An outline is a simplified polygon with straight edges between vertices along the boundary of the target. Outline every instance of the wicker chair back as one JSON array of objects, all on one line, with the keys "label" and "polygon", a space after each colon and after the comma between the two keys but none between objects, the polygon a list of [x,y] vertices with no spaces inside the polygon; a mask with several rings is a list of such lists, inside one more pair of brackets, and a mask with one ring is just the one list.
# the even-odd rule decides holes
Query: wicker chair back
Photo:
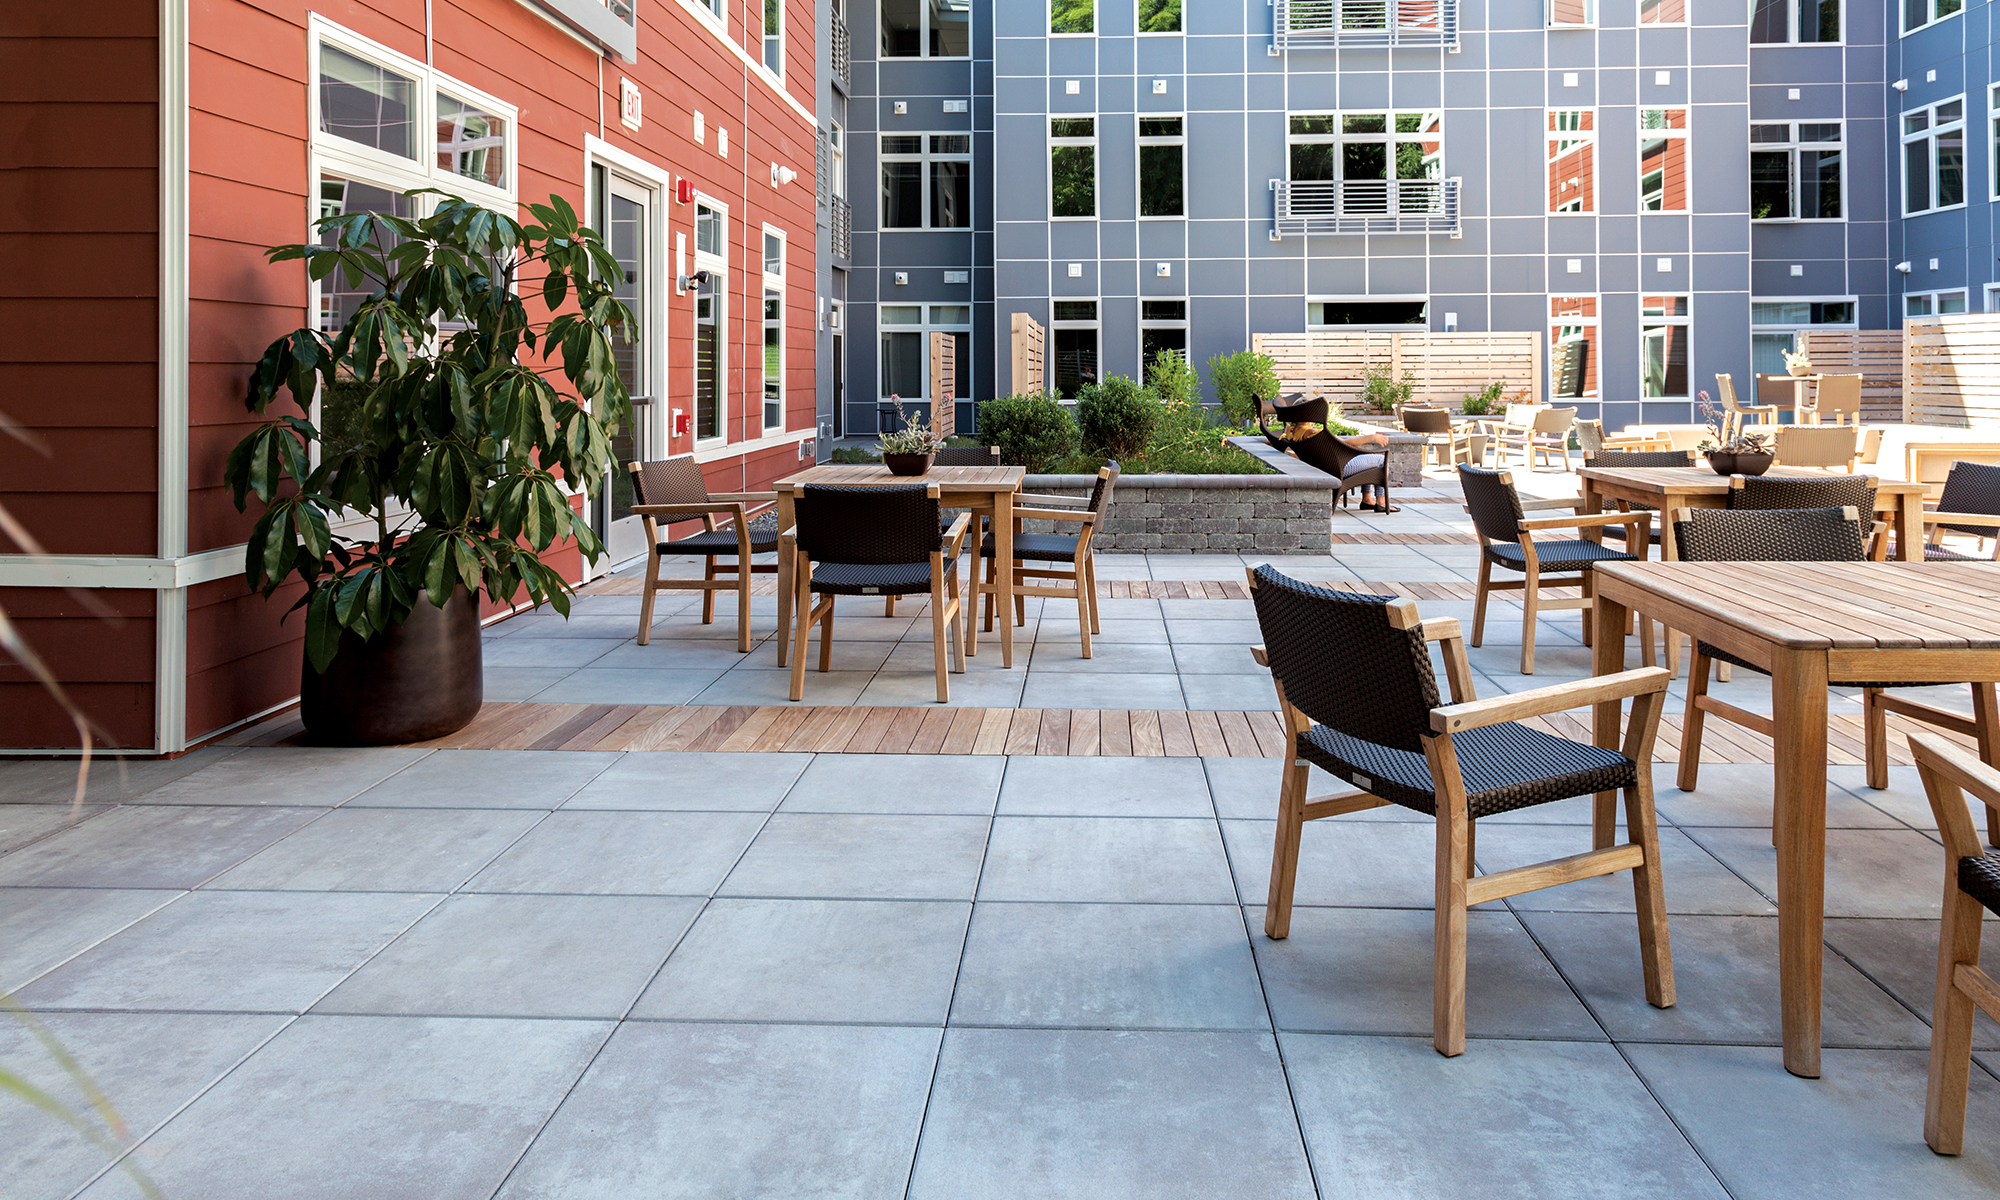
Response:
[{"label": "wicker chair back", "polygon": [[1402,410],[1402,421],[1406,431],[1426,434],[1451,432],[1450,416],[1446,409],[1438,408],[1407,407]]},{"label": "wicker chair back", "polygon": [[1089,510],[1100,518],[1104,516],[1121,470],[1117,461],[1107,461],[1105,467],[1101,469],[1095,481],[1089,502]]},{"label": "wicker chair back", "polygon": [[1512,543],[1520,541],[1519,523],[1523,518],[1523,510],[1508,472],[1460,464],[1458,469],[1466,506],[1479,533],[1491,541]]},{"label": "wicker chair back", "polygon": [[1728,509],[1751,510],[1853,507],[1865,514],[1873,514],[1875,502],[1875,478],[1870,476],[1803,478],[1757,476],[1732,476],[1727,502]]},{"label": "wicker chair back", "polygon": [[708,502],[709,495],[699,466],[691,456],[651,462],[628,464],[633,480],[635,502],[639,504],[699,504]]},{"label": "wicker chair back", "polygon": [[1598,452],[1585,459],[1585,467],[1622,468],[1687,467],[1694,465],[1694,454],[1686,451],[1625,451],[1611,450]]},{"label": "wicker chair back", "polygon": [[[1953,462],[1942,491],[1938,507],[1941,512],[1991,514],[2000,515],[2000,465],[1961,461]],[[1994,529],[1984,527],[1946,525],[1947,530],[1984,537],[1994,536]]]},{"label": "wicker chair back", "polygon": [[936,451],[933,466],[956,467],[985,467],[1001,465],[1000,452],[997,446],[985,447],[947,447]]},{"label": "wicker chair back", "polygon": [[1430,711],[1441,702],[1421,628],[1397,629],[1389,622],[1388,607],[1397,597],[1339,592],[1296,581],[1266,565],[1256,568],[1257,585],[1252,592],[1268,662],[1289,703],[1317,723],[1358,740],[1394,749],[1420,753]]},{"label": "wicker chair back", "polygon": [[806,485],[795,506],[798,544],[817,562],[856,565],[888,565],[927,562],[930,554],[943,548],[939,500],[927,494],[926,486],[852,487]]},{"label": "wicker chair back", "polygon": [[1867,559],[1867,531],[1869,524],[1858,509],[1851,506],[1835,508],[1739,510],[1695,509],[1673,524],[1682,561],[1713,562],[1859,562]]}]

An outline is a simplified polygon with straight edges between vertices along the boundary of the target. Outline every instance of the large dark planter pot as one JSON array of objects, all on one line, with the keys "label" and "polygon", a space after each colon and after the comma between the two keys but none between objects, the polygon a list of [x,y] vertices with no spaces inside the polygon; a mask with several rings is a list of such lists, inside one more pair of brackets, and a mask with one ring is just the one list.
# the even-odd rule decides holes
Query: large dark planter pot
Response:
[{"label": "large dark planter pot", "polygon": [[899,476],[921,476],[929,470],[935,459],[935,454],[885,453],[881,456],[884,464],[892,474]]},{"label": "large dark planter pot", "polygon": [[1717,474],[1726,476],[1738,474],[1749,476],[1761,476],[1774,464],[1774,454],[1770,452],[1756,453],[1728,453],[1720,451],[1711,451],[1708,456],[1709,465]]},{"label": "large dark planter pot", "polygon": [[338,651],[323,675],[306,661],[301,683],[301,716],[311,743],[323,745],[386,745],[422,741],[444,736],[467,726],[479,712],[484,694],[478,598],[461,587],[441,610],[421,596],[406,621],[364,641],[350,632],[343,633]]}]

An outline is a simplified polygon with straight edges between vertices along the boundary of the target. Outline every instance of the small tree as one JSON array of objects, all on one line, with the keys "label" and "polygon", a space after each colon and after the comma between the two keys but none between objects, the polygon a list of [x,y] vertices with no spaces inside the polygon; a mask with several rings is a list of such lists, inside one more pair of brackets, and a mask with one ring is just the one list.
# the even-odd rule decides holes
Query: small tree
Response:
[{"label": "small tree", "polygon": [[1394,412],[1399,406],[1407,404],[1413,396],[1417,381],[1412,373],[1406,370],[1399,381],[1386,364],[1371,364],[1366,368],[1360,397],[1372,412],[1386,414]]},{"label": "small tree", "polygon": [[1150,393],[1129,377],[1112,376],[1101,384],[1087,385],[1080,390],[1076,408],[1076,418],[1084,450],[1114,459],[1129,459],[1145,450],[1160,420],[1160,405]]},{"label": "small tree", "polygon": [[1234,354],[1213,356],[1207,363],[1209,383],[1225,413],[1232,421],[1241,424],[1256,420],[1259,399],[1275,399],[1280,387],[1273,361],[1269,356],[1249,351],[1242,351]]},{"label": "small tree", "polygon": [[1080,439],[1077,424],[1067,408],[1050,395],[1017,394],[981,402],[978,413],[977,433],[983,445],[998,446],[1005,462],[1026,467],[1030,473],[1047,473],[1077,453]]},{"label": "small tree", "polygon": [[1182,351],[1160,350],[1147,368],[1147,385],[1163,405],[1191,406],[1200,404],[1200,380]]},{"label": "small tree", "polygon": [[[265,509],[248,538],[245,578],[266,597],[294,575],[305,583],[306,650],[315,670],[327,669],[346,630],[364,639],[404,620],[423,596],[441,608],[459,586],[506,603],[521,590],[567,615],[569,584],[538,556],[560,539],[572,539],[589,560],[603,549],[587,520],[573,512],[561,481],[594,495],[612,466],[609,429],[629,404],[613,358],[613,334],[634,319],[611,291],[623,268],[560,196],[528,207],[540,224],[526,226],[460,198],[443,195],[431,216],[414,219],[367,213],[330,216],[317,223],[333,244],[291,244],[268,251],[270,262],[303,259],[313,280],[339,272],[351,288],[375,286],[335,336],[304,327],[272,343],[252,374],[246,404],[260,415],[286,389],[302,415],[276,417],[245,438],[230,454],[225,475],[240,511],[253,493]],[[316,393],[356,406],[321,429],[311,420]],[[332,534],[330,525],[349,511],[370,519],[373,538]],[[516,291],[517,282],[537,292],[552,318],[534,325]],[[572,395],[557,389],[554,368],[520,359],[538,353],[559,360]]]}]

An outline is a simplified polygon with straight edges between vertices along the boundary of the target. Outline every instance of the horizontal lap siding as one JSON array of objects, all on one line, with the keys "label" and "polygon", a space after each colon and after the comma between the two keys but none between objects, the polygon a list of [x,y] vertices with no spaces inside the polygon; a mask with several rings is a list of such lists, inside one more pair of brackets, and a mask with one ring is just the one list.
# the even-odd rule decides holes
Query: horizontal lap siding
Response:
[{"label": "horizontal lap siding", "polygon": [[[0,588],[0,604],[22,637],[63,685],[67,695],[99,729],[94,740],[120,747],[143,748],[153,744],[154,592],[143,590],[95,590],[82,594],[51,588]],[[69,715],[21,664],[0,660],[0,745],[15,747],[72,747],[79,742]]]}]

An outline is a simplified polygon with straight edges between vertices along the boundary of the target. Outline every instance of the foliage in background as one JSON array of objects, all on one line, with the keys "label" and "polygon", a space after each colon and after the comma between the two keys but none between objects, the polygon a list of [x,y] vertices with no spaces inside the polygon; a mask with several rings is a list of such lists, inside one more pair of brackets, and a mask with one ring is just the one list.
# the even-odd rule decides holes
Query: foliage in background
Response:
[{"label": "foliage in background", "polygon": [[981,444],[1000,447],[1004,463],[1025,466],[1031,474],[1048,473],[1077,452],[1081,440],[1077,424],[1066,407],[1050,395],[1016,394],[982,402],[978,409],[977,429]]},{"label": "foliage in background", "polygon": [[899,427],[878,437],[878,447],[881,454],[916,455],[934,454],[945,442],[935,436],[935,422],[909,421],[900,397],[892,394]]},{"label": "foliage in background", "polygon": [[1468,416],[1487,415],[1495,412],[1499,406],[1504,389],[1504,381],[1494,381],[1476,394],[1463,394],[1461,412]]},{"label": "foliage in background", "polygon": [[1054,33],[1090,33],[1094,31],[1094,16],[1095,0],[1050,0],[1050,31]]},{"label": "foliage in background", "polygon": [[1239,426],[1256,420],[1259,399],[1276,399],[1280,387],[1272,358],[1248,350],[1213,357],[1207,362],[1208,382],[1227,417]]},{"label": "foliage in background", "polygon": [[1163,404],[1199,404],[1201,400],[1199,377],[1189,363],[1184,352],[1162,349],[1156,353],[1154,361],[1146,367],[1146,385]]},{"label": "foliage in background", "polygon": [[1080,389],[1075,409],[1083,450],[1117,461],[1132,458],[1146,450],[1160,421],[1160,404],[1153,394],[1128,377],[1112,376],[1100,383],[1086,384]]},{"label": "foliage in background", "polygon": [[1400,380],[1396,379],[1388,365],[1379,363],[1369,365],[1365,370],[1360,398],[1370,411],[1380,414],[1392,413],[1400,406],[1407,404],[1413,396],[1417,381],[1412,373],[1405,369]]},{"label": "foliage in background", "polygon": [[1143,0],[1139,7],[1139,33],[1173,33],[1182,31],[1182,0]]},{"label": "foliage in background", "polygon": [[1142,456],[1123,466],[1134,472],[1188,474],[1263,474],[1272,472],[1253,456],[1227,442],[1227,438],[1241,434],[1241,429],[1220,416],[1216,411],[1197,402],[1161,398],[1160,419],[1153,436]]},{"label": "foliage in background", "polygon": [[[325,670],[346,630],[364,639],[405,619],[422,595],[441,607],[459,585],[507,603],[521,590],[567,615],[569,585],[538,556],[559,540],[572,539],[592,562],[603,552],[589,521],[572,510],[561,480],[593,496],[611,467],[610,428],[629,407],[613,356],[613,334],[634,319],[611,289],[623,268],[562,198],[527,206],[541,224],[527,226],[457,197],[442,196],[431,216],[415,219],[368,213],[329,216],[316,223],[332,245],[292,244],[270,250],[270,262],[303,259],[315,281],[340,271],[350,288],[375,285],[336,336],[304,327],[273,342],[252,374],[246,407],[262,415],[284,389],[303,415],[277,417],[243,440],[230,455],[225,473],[240,511],[253,493],[265,509],[247,541],[246,578],[265,597],[295,575],[306,584],[306,649],[315,669]],[[329,527],[351,511],[374,521],[372,540],[335,535]],[[345,402],[326,431],[312,424],[312,405],[317,389]],[[552,319],[531,324],[516,285],[538,292]],[[548,378],[555,369],[521,361],[522,353],[560,360],[569,395]]]}]

